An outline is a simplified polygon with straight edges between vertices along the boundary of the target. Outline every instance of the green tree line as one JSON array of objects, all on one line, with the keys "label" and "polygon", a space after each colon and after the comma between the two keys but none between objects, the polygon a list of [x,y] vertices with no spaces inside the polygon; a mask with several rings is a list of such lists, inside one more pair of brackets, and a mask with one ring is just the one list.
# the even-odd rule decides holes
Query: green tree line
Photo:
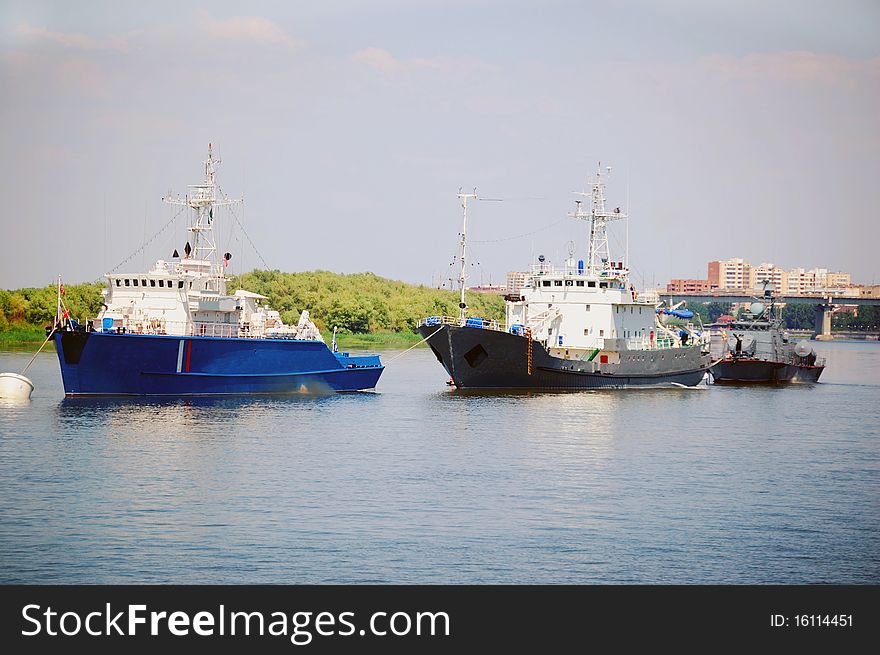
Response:
[{"label": "green tree line", "polygon": [[[300,273],[283,273],[277,270],[265,271],[257,270],[230,281],[230,291],[240,283],[241,288],[268,296],[270,306],[279,311],[285,323],[295,323],[303,309],[309,310],[311,318],[321,330],[330,330],[334,327],[353,333],[399,332],[414,331],[420,318],[433,315],[457,316],[459,298],[456,292],[438,289],[386,279],[371,273],[363,273],[343,275],[326,271],[316,271]],[[504,301],[496,294],[467,293],[467,301],[470,315],[502,320],[504,316]]]},{"label": "green tree line", "polygon": [[[51,324],[56,312],[57,290],[56,285],[52,284],[44,287],[12,290],[0,290],[0,333],[18,329],[41,329],[43,325]],[[100,292],[104,285],[99,283],[84,283],[73,285],[65,285],[63,299],[73,318],[83,320],[95,316],[100,309],[103,298]]]},{"label": "green tree line", "polygon": [[[295,323],[303,309],[308,309],[312,319],[322,331],[337,327],[341,330],[354,333],[401,332],[414,331],[420,318],[431,315],[458,315],[458,293],[386,279],[370,273],[344,275],[325,271],[290,273],[273,270],[251,272],[229,281],[228,292],[241,288],[267,296],[271,307],[278,310],[286,323]],[[55,284],[40,288],[27,288],[0,292],[0,333],[24,329],[35,335],[45,325],[51,323],[55,314],[57,293]],[[97,315],[103,299],[101,295],[102,283],[65,285],[64,301],[74,319],[84,321]],[[499,295],[468,293],[469,315],[502,320],[504,313],[504,301]]]}]

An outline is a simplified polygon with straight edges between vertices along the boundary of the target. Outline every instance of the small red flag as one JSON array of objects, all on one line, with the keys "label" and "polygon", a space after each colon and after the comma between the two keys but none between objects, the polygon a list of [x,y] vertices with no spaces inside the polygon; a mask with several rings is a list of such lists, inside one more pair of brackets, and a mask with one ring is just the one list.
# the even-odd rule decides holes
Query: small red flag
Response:
[{"label": "small red flag", "polygon": [[64,285],[62,283],[60,286],[60,295],[64,295],[65,291]]}]

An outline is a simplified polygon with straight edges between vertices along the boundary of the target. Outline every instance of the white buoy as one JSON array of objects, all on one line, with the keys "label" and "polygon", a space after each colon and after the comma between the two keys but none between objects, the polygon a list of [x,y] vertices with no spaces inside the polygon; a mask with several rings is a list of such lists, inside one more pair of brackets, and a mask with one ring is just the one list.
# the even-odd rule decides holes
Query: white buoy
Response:
[{"label": "white buoy", "polygon": [[23,400],[29,400],[34,387],[33,383],[26,377],[19,374],[8,372],[0,373],[0,398],[5,398]]},{"label": "white buoy", "polygon": [[55,327],[49,333],[44,342],[22,370],[20,374],[8,372],[4,372],[0,373],[0,398],[5,398],[21,400],[29,400],[34,389],[33,383],[24,375],[33,363],[43,348],[53,336],[55,332]]}]

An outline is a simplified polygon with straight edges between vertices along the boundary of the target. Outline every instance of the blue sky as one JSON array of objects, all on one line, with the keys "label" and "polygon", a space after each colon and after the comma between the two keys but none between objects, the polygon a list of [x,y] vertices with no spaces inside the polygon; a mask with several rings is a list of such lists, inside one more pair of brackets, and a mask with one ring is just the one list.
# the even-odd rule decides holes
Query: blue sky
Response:
[{"label": "blue sky", "polygon": [[[614,167],[608,190],[610,203],[630,207],[630,259],[639,286],[678,277],[704,277],[708,260],[739,256],[758,262],[852,271],[857,282],[880,283],[878,208],[880,197],[880,4],[873,2],[700,2],[693,0],[614,2],[387,1],[369,2],[56,3],[4,2],[0,5],[0,175],[3,234],[13,236],[0,261],[0,288],[47,284],[59,272],[69,281],[94,280],[137,248],[173,215],[160,196],[199,180],[206,144],[213,141],[224,159],[218,177],[226,193],[246,196],[243,221],[269,267],[287,270],[367,271],[412,282],[430,283],[446,276],[460,228],[459,186],[505,201],[472,204],[472,236],[475,241],[471,282],[502,281],[506,271],[525,268],[538,252],[560,262],[570,241],[585,249],[585,225],[561,220],[573,207],[574,195],[599,160]],[[164,234],[131,268],[168,255],[186,239],[181,227]],[[261,262],[246,243],[232,241],[233,268],[249,270]],[[611,244],[622,250],[622,233]]]}]

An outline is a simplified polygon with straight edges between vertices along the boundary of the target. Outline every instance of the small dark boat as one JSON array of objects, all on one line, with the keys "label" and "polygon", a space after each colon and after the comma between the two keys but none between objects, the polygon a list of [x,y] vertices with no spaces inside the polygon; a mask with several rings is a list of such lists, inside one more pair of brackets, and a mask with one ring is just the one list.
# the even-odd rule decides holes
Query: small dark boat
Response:
[{"label": "small dark boat", "polygon": [[791,343],[782,328],[782,321],[775,305],[772,292],[765,281],[764,300],[769,302],[769,308],[762,302],[753,302],[741,319],[729,325],[723,333],[723,357],[712,366],[710,373],[715,383],[760,383],[775,384],[817,382],[825,367],[824,359],[818,357],[808,341]]}]

